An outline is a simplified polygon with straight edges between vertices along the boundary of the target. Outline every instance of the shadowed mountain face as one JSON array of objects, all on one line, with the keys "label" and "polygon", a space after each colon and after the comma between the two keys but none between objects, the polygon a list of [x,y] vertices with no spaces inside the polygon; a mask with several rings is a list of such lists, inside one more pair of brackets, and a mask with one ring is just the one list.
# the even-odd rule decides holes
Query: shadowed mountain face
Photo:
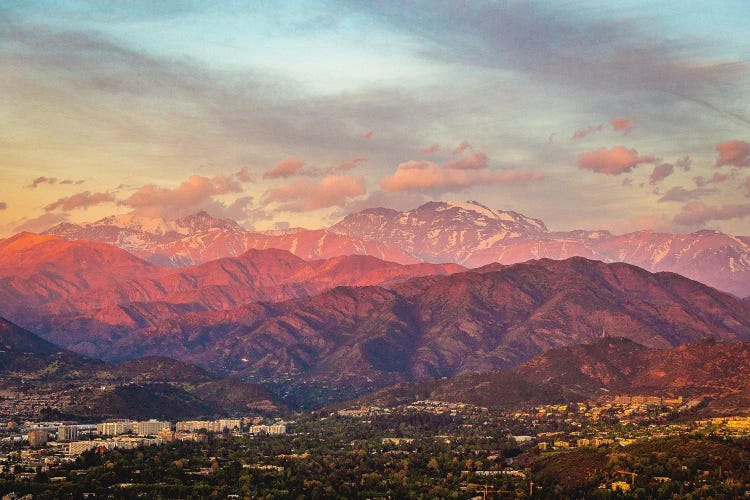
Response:
[{"label": "shadowed mountain face", "polygon": [[[720,340],[750,340],[750,304],[672,273],[651,273],[627,264],[608,264],[574,257],[564,261],[541,260],[510,266],[493,265],[473,271],[443,276],[427,276],[396,282],[389,286],[338,287],[314,296],[279,303],[259,302],[228,310],[190,312],[142,324],[118,323],[101,314],[52,317],[42,330],[47,338],[71,348],[113,360],[161,354],[249,379],[274,382],[285,391],[307,391],[306,386],[316,388],[319,404],[331,398],[342,398],[397,382],[508,368],[519,364],[551,348],[589,342],[604,337],[625,337],[651,347],[665,348],[709,338]],[[133,304],[122,308],[130,319],[156,305]]]},{"label": "shadowed mountain face", "polygon": [[148,418],[152,417],[175,418],[209,415],[225,415],[229,413],[276,412],[286,408],[277,398],[261,386],[235,379],[225,379],[193,365],[159,356],[136,359],[117,364],[108,364],[62,349],[0,317],[0,388],[6,396],[15,394],[24,399],[44,395],[48,399],[55,399],[56,394],[65,394],[64,401],[55,410],[61,415],[72,417],[111,417]]},{"label": "shadowed mountain face", "polygon": [[733,414],[750,409],[750,343],[742,342],[731,343],[707,341],[689,344],[665,350],[648,348],[623,338],[605,338],[590,344],[559,348],[549,351],[510,371],[467,374],[452,378],[416,383],[403,384],[385,389],[355,402],[390,406],[422,399],[462,402],[489,407],[510,409],[522,406],[592,400],[603,396],[634,395],[673,397],[706,401],[709,405],[701,411],[713,414]]}]

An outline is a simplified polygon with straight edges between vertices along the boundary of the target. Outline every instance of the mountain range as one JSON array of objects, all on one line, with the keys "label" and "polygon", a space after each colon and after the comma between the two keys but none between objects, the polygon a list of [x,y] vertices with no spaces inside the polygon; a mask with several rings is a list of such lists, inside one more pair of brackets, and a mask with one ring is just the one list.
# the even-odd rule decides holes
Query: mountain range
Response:
[{"label": "mountain range", "polygon": [[563,259],[578,256],[609,262],[627,262],[651,271],[669,271],[678,273],[741,297],[750,295],[750,236],[730,236],[717,231],[705,230],[687,234],[671,234],[645,230],[619,235],[602,230],[549,231],[543,222],[512,211],[495,210],[473,201],[463,202],[429,202],[415,209],[403,212],[385,208],[370,209],[352,214],[327,229],[314,230],[294,229],[261,233],[246,231],[234,221],[214,218],[203,212],[168,222],[163,220],[131,215],[110,216],[92,223],[82,224],[61,223],[46,232],[70,240],[94,241],[117,246],[153,263],[176,267],[198,264],[223,257],[237,256],[252,248],[258,249],[275,248],[286,250],[304,259],[323,259],[341,255],[362,254],[404,264],[420,262],[443,263],[450,262],[473,268],[496,262],[510,264],[541,258]]},{"label": "mountain range", "polygon": [[298,229],[286,231],[271,231],[264,233],[247,231],[234,221],[212,217],[204,211],[172,221],[131,215],[110,216],[92,223],[82,224],[60,223],[45,232],[69,240],[82,240],[104,243],[124,249],[136,256],[162,266],[180,267],[198,264],[224,257],[238,256],[250,249],[282,249],[308,260],[355,254],[373,256],[383,260],[406,264],[421,262],[394,246],[384,245],[375,240],[362,240],[326,230],[314,230]]},{"label": "mountain range", "polygon": [[[24,308],[20,313],[32,328],[54,343],[94,357],[115,361],[162,354],[212,369],[221,374],[270,383],[302,403],[311,404],[312,393],[321,396],[315,403],[355,395],[398,382],[509,368],[551,348],[582,343],[608,336],[623,336],[647,346],[664,348],[709,338],[720,340],[750,340],[750,304],[674,273],[650,273],[635,266],[619,263],[607,264],[578,257],[560,261],[545,259],[507,266],[495,264],[467,271],[452,265],[403,266],[361,256],[307,262],[281,250],[263,250],[174,271],[165,275],[91,291],[36,308],[33,316]],[[239,300],[210,302],[209,297],[231,297],[236,283],[237,291],[264,292],[265,300],[236,294],[249,301],[237,307]],[[139,291],[134,302],[123,290]],[[110,305],[109,299],[119,297],[124,302]]]},{"label": "mountain range", "polygon": [[741,297],[750,295],[750,236],[729,236],[717,231],[704,230],[688,234],[672,234],[645,230],[616,236],[606,231],[589,231],[549,232],[543,222],[513,212],[493,210],[476,202],[430,202],[413,210],[402,212],[382,208],[367,210],[350,215],[331,227],[331,231],[362,239],[369,239],[396,246],[424,262],[453,262],[469,267],[477,267],[495,262],[510,264],[541,258],[564,259],[577,256],[609,262],[627,262],[653,272],[668,271],[680,274]]},{"label": "mountain range", "polygon": [[[143,357],[166,356],[208,369],[213,373],[265,384],[294,405],[317,406],[398,383],[477,372],[511,369],[551,349],[591,342],[604,337],[623,337],[650,348],[664,349],[704,340],[750,341],[750,302],[672,272],[651,272],[656,268],[684,268],[736,293],[749,285],[747,239],[705,231],[684,236],[642,232],[617,237],[604,231],[549,232],[543,222],[514,212],[492,210],[475,202],[434,202],[406,212],[378,208],[353,214],[325,231],[295,229],[251,234],[235,223],[200,213],[172,221],[134,216],[112,216],[90,224],[56,226],[46,234],[22,233],[0,241],[0,315],[34,332],[55,345],[89,357],[116,363]],[[527,258],[550,253],[559,260]],[[641,262],[640,267],[618,261],[631,259]]]}]

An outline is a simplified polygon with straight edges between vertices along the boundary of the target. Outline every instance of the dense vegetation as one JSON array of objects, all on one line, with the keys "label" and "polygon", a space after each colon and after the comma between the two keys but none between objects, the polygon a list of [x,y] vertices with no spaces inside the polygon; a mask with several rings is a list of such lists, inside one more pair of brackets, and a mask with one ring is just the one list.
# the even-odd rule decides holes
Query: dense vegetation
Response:
[{"label": "dense vegetation", "polygon": [[[114,450],[101,454],[91,451],[65,468],[37,474],[33,481],[21,481],[6,473],[0,481],[0,492],[32,493],[38,498],[80,497],[85,493],[122,498],[226,498],[231,495],[247,498],[468,498],[481,494],[485,485],[499,497],[526,497],[532,480],[534,498],[736,498],[750,486],[750,440],[702,436],[649,439],[624,448],[617,445],[541,454],[533,447],[521,448],[509,436],[508,420],[486,416],[457,416],[407,412],[378,416],[365,420],[337,417],[301,416],[288,435],[268,437],[233,436],[229,434],[207,435],[201,442],[176,442],[133,450]],[[631,492],[613,492],[609,486],[616,481],[632,482]],[[504,470],[524,471],[525,475],[483,475],[480,471]],[[619,471],[636,473],[634,478]]]}]

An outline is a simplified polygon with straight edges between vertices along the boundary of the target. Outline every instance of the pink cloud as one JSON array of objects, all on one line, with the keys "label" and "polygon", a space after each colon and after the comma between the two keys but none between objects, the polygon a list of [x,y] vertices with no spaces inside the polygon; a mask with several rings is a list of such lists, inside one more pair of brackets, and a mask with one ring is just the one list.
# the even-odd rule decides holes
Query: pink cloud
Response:
[{"label": "pink cloud", "polygon": [[674,165],[667,163],[661,163],[663,164],[656,165],[650,175],[649,180],[650,184],[655,184],[665,179],[671,175],[674,171]]},{"label": "pink cloud", "polygon": [[685,157],[680,158],[675,162],[675,166],[681,170],[684,171],[689,171],[691,167],[692,163],[692,159],[688,156],[683,156]]},{"label": "pink cloud", "polygon": [[442,167],[449,169],[468,170],[476,170],[483,169],[487,167],[488,158],[486,154],[481,152],[477,152],[455,161],[447,163]]},{"label": "pink cloud", "polygon": [[634,122],[630,119],[618,117],[614,117],[611,119],[611,123],[613,130],[618,131],[627,131],[631,129]]},{"label": "pink cloud", "polygon": [[716,147],[718,154],[715,164],[716,167],[720,167],[725,165],[729,165],[739,167],[745,167],[750,166],[750,143],[738,140],[733,140],[717,144]]},{"label": "pink cloud", "polygon": [[463,140],[457,147],[452,150],[452,154],[456,155],[462,153],[466,150],[471,148],[471,144],[466,140]]},{"label": "pink cloud", "polygon": [[172,189],[154,185],[147,185],[140,188],[129,197],[117,204],[130,207],[139,212],[145,212],[154,215],[174,215],[194,208],[210,201],[213,196],[241,192],[242,186],[235,176],[217,176],[213,178],[209,178],[193,174],[176,188]]},{"label": "pink cloud", "polygon": [[712,184],[720,183],[725,181],[729,178],[728,174],[721,173],[716,171],[711,177],[707,179],[702,176],[697,176],[693,178],[693,179],[697,187],[703,187],[707,185]]},{"label": "pink cloud", "polygon": [[745,195],[746,197],[750,197],[750,177],[747,177],[742,185],[743,190],[745,191]]},{"label": "pink cloud", "polygon": [[286,178],[298,174],[304,166],[304,162],[294,156],[292,156],[277,163],[273,168],[266,172],[263,176],[264,179]]},{"label": "pink cloud", "polygon": [[97,192],[93,193],[87,191],[61,198],[45,206],[44,210],[48,212],[54,211],[59,209],[66,212],[81,208],[86,209],[90,207],[104,203],[114,202],[115,198],[114,194],[110,193]]},{"label": "pink cloud", "polygon": [[335,206],[343,206],[349,199],[366,194],[366,190],[363,179],[338,175],[329,175],[318,181],[307,179],[299,179],[289,184],[268,191],[264,198],[264,203],[279,203],[282,210],[293,211],[310,211]]},{"label": "pink cloud", "polygon": [[0,202],[0,210],[6,210],[7,208],[7,203],[5,202]]},{"label": "pink cloud", "polygon": [[579,140],[593,133],[599,132],[603,130],[605,124],[601,124],[596,126],[590,125],[586,127],[579,129],[575,131],[571,138],[573,140]]},{"label": "pink cloud", "polygon": [[33,189],[37,187],[42,184],[56,184],[58,180],[56,177],[51,177],[41,176],[32,180],[31,184],[28,187]]},{"label": "pink cloud", "polygon": [[420,149],[417,151],[422,154],[429,154],[437,152],[440,148],[440,144],[435,143],[431,145]]},{"label": "pink cloud", "polygon": [[70,185],[78,185],[83,184],[86,180],[77,180],[65,179],[61,180],[56,177],[51,177],[41,176],[32,180],[31,184],[26,187],[33,189],[37,188],[39,185],[44,184],[55,185],[53,184]]},{"label": "pink cloud", "polygon": [[345,161],[329,169],[329,173],[342,172],[346,172],[351,170],[357,166],[364,163],[368,161],[366,158],[353,158],[353,159]]},{"label": "pink cloud", "polygon": [[630,171],[637,165],[641,163],[653,163],[659,160],[653,156],[639,157],[636,149],[629,149],[623,146],[616,146],[611,149],[603,148],[583,153],[579,157],[577,162],[578,168],[591,170],[595,172],[610,175],[617,175]]},{"label": "pink cloud", "polygon": [[682,225],[699,225],[714,220],[725,220],[745,217],[750,215],[750,203],[740,204],[732,204],[720,206],[715,206],[707,205],[701,201],[691,201],[682,207],[682,211],[673,218],[675,222]]},{"label": "pink cloud", "polygon": [[362,137],[366,140],[371,140],[374,135],[374,131],[372,130],[368,130],[362,134]]},{"label": "pink cloud", "polygon": [[382,179],[380,184],[383,189],[393,192],[402,191],[425,191],[444,192],[459,191],[465,188],[477,185],[496,184],[524,184],[540,180],[542,176],[539,172],[532,170],[519,169],[495,171],[484,170],[465,170],[442,168],[432,162],[420,161],[409,161],[399,165],[395,173]]},{"label": "pink cloud", "polygon": [[244,167],[237,172],[233,175],[238,181],[243,182],[256,182],[248,167]]}]

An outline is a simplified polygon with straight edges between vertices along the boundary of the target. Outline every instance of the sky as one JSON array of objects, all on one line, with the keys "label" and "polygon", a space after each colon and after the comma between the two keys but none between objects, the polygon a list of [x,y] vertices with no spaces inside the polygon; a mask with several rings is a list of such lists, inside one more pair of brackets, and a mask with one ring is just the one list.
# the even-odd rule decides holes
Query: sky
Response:
[{"label": "sky", "polygon": [[745,0],[484,2],[452,0],[235,2],[67,1],[32,2],[5,0],[0,3],[0,237],[26,230],[40,232],[62,221],[85,222],[120,212],[174,218],[201,210],[242,223],[247,229],[329,226],[350,212],[381,206],[406,210],[431,200],[475,200],[495,209],[512,210],[543,220],[551,230],[606,229],[618,234],[643,229],[684,233],[708,228],[736,234],[750,235],[750,2]]}]

